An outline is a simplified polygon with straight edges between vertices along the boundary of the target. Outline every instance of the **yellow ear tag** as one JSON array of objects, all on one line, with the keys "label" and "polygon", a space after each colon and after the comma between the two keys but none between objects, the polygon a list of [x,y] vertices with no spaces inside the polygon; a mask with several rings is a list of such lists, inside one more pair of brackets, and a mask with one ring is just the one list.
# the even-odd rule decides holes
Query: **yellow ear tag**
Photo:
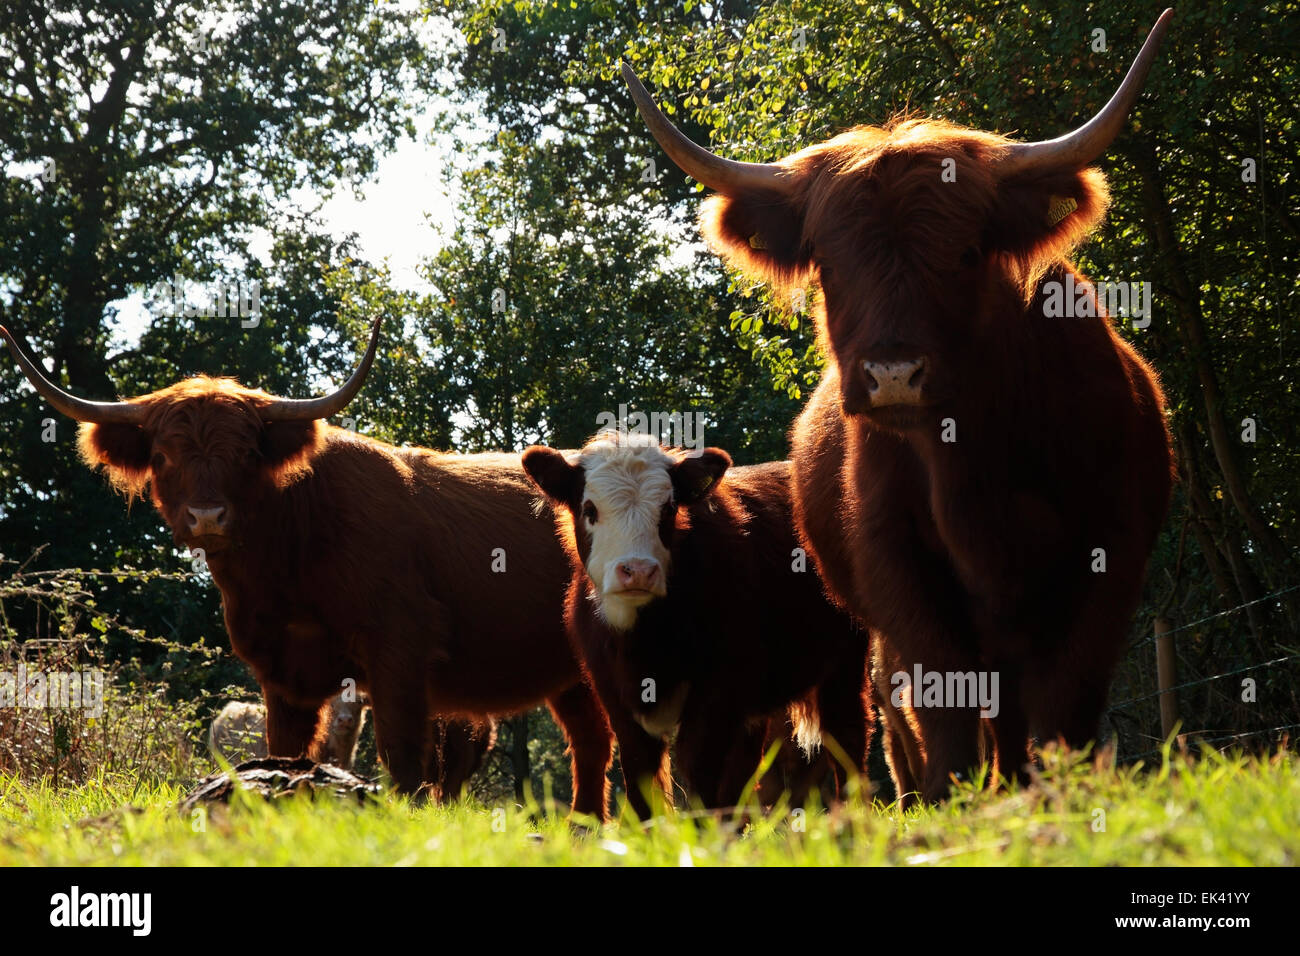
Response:
[{"label": "yellow ear tag", "polygon": [[768,247],[759,234],[755,233],[748,240],[750,247],[756,250],[764,250]]},{"label": "yellow ear tag", "polygon": [[1072,197],[1050,197],[1047,221],[1049,226],[1055,226],[1067,216],[1078,208],[1077,202]]},{"label": "yellow ear tag", "polygon": [[698,491],[702,494],[712,485],[714,480],[711,475],[705,475],[699,485]]}]

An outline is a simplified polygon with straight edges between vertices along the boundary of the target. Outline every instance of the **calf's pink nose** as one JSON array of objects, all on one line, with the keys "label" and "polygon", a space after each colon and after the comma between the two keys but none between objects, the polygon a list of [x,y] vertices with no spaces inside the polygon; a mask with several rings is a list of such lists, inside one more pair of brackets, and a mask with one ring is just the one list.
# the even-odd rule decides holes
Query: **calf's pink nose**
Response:
[{"label": "calf's pink nose", "polygon": [[623,589],[632,589],[651,590],[657,582],[660,572],[659,564],[655,561],[643,559],[631,559],[619,563],[616,570],[619,584]]}]

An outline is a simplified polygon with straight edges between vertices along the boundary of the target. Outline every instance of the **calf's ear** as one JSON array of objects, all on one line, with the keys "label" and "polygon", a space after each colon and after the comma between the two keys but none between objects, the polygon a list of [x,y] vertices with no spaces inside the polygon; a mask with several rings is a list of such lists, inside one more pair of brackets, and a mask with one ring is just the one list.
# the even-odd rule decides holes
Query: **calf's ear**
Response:
[{"label": "calf's ear", "polygon": [[523,452],[522,465],[529,478],[547,498],[558,504],[575,507],[581,494],[583,478],[581,466],[570,464],[561,452],[544,446],[531,446]]},{"label": "calf's ear", "polygon": [[105,424],[83,423],[79,427],[78,446],[83,461],[92,468],[103,467],[114,487],[130,496],[140,495],[149,481],[152,439],[140,426],[128,424]]},{"label": "calf's ear", "polygon": [[733,462],[725,451],[711,447],[696,455],[691,455],[675,463],[670,469],[675,501],[680,505],[690,505],[703,499],[717,487],[718,481]]}]

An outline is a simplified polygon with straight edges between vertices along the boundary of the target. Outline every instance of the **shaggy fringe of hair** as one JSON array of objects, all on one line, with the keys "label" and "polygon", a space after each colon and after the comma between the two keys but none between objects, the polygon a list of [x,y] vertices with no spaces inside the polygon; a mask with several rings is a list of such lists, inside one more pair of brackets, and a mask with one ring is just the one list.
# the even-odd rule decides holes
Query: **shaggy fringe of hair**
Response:
[{"label": "shaggy fringe of hair", "polygon": [[[196,376],[135,400],[146,409],[143,422],[138,426],[145,435],[156,436],[175,426],[172,416],[177,414],[178,403],[188,400],[223,402],[243,407],[253,421],[260,419],[260,411],[274,401],[274,397],[259,389],[246,388],[233,379]],[[148,461],[141,467],[133,467],[115,459],[100,440],[100,428],[129,426],[104,426],[83,422],[79,427],[78,446],[80,456],[88,467],[103,469],[113,487],[130,501],[143,497],[153,475]],[[276,464],[271,476],[277,487],[284,488],[311,473],[311,460],[323,446],[328,426],[317,420],[309,440]]]},{"label": "shaggy fringe of hair", "polygon": [[[959,168],[953,213],[986,219],[992,210],[979,201],[982,196],[996,204],[1001,183],[996,180],[992,167],[1013,142],[998,134],[969,129],[943,120],[925,120],[912,113],[901,113],[882,126],[860,126],[780,160],[796,185],[792,194],[750,192],[741,196],[711,195],[702,205],[698,220],[702,234],[717,253],[743,274],[769,283],[780,296],[808,284],[813,275],[811,224],[861,202],[862,174],[882,164],[898,167],[902,179],[884,177],[888,184],[904,192],[930,180],[934,172],[928,163],[918,165],[918,158],[955,159]],[[998,252],[1029,302],[1042,275],[1081,242],[1103,217],[1111,201],[1104,174],[1098,168],[1081,169],[1069,193],[1079,206],[1022,250]],[[933,238],[937,244],[946,241],[948,231]]]}]

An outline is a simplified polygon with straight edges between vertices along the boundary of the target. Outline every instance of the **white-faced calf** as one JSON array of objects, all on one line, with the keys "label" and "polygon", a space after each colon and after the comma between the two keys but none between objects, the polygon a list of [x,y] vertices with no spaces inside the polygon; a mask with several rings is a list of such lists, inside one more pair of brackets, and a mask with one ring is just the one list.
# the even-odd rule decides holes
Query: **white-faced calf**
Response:
[{"label": "white-faced calf", "polygon": [[651,814],[647,780],[671,793],[667,753],[669,735],[675,732],[679,765],[689,789],[709,808],[734,806],[760,763],[768,717],[811,695],[800,737],[814,740],[820,730],[834,737],[860,773],[865,763],[871,724],[869,696],[865,693],[867,638],[849,618],[829,605],[813,566],[801,556],[792,521],[788,462],[733,468],[726,452],[712,448],[692,454],[666,449],[646,437],[611,432],[598,435],[572,459],[550,448],[532,447],[523,456],[524,469],[553,504],[574,572],[566,604],[566,625],[617,735],[629,800],[643,818]]}]

